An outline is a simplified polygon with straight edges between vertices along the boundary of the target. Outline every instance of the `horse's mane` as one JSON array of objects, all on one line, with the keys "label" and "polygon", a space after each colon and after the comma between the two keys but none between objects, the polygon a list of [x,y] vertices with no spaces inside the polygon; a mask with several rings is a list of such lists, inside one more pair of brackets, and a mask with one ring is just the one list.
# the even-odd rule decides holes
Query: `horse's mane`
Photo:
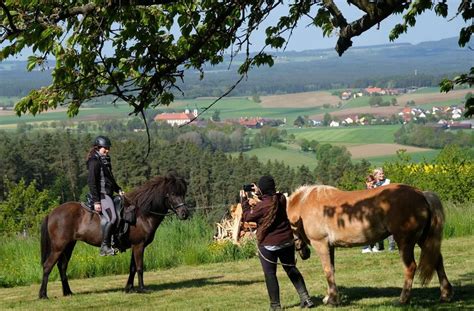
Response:
[{"label": "horse's mane", "polygon": [[157,176],[149,180],[142,185],[130,192],[126,194],[126,198],[129,203],[136,206],[141,213],[148,213],[152,207],[164,201],[165,196],[171,193],[184,196],[187,189],[187,185],[184,178],[177,176],[174,172],[170,172],[165,176]]},{"label": "horse's mane", "polygon": [[291,206],[293,202],[291,201],[298,199],[300,203],[301,202],[306,201],[304,200],[308,199],[311,194],[315,194],[319,196],[326,194],[332,193],[334,190],[338,190],[338,189],[332,186],[324,185],[303,185],[298,188],[293,192],[289,198],[288,202],[288,206]]}]

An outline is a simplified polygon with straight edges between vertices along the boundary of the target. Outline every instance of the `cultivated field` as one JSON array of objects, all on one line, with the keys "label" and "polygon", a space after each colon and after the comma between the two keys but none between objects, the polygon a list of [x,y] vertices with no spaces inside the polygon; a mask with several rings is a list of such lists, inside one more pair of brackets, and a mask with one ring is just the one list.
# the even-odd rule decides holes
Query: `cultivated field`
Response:
[{"label": "cultivated field", "polygon": [[469,89],[454,90],[447,93],[440,93],[439,90],[434,92],[421,93],[406,94],[396,97],[399,104],[403,104],[408,101],[413,100],[418,105],[422,105],[432,103],[441,102],[459,99],[459,100],[463,100],[468,92],[474,93],[474,87]]},{"label": "cultivated field", "polygon": [[351,154],[354,159],[363,158],[368,159],[366,158],[375,157],[383,156],[391,154],[396,154],[397,151],[403,149],[408,153],[423,152],[429,151],[432,149],[408,146],[397,144],[365,144],[361,145],[350,145],[346,147]]},{"label": "cultivated field", "polygon": [[[147,294],[124,294],[123,289],[128,275],[122,275],[70,281],[73,297],[63,297],[59,281],[51,282],[49,288],[49,300],[37,300],[39,284],[27,286],[0,289],[0,309],[37,310],[85,310],[89,309],[108,310],[262,310],[268,309],[268,300],[260,264],[257,259],[253,258],[249,260],[196,266],[185,266],[157,271],[146,271],[144,275],[145,283],[149,291]],[[342,303],[337,310],[402,310],[396,304],[403,282],[402,266],[397,252],[385,252],[374,254],[361,254],[359,247],[348,249],[336,249],[336,279],[341,295]],[[421,288],[418,279],[415,280],[411,304],[407,305],[407,310],[433,309],[452,310],[474,310],[474,240],[471,236],[443,240],[442,249],[447,276],[454,287],[455,296],[451,303],[438,304],[439,286],[436,275],[427,288]],[[306,261],[298,260],[298,266],[304,277],[309,291],[319,310],[335,310],[323,305],[321,301],[326,290],[326,283],[319,260],[313,250],[311,258]],[[299,310],[297,294],[281,267],[277,267],[283,308],[290,310]],[[108,258],[112,265],[115,258]],[[416,258],[418,261],[419,253],[417,248]]]},{"label": "cultivated field", "polygon": [[330,92],[322,91],[318,91],[316,92],[309,92],[290,94],[277,95],[263,96],[260,98],[262,107],[267,108],[292,108],[290,107],[299,108],[318,107],[328,103],[332,106],[336,105],[342,100],[337,96],[333,96]]}]

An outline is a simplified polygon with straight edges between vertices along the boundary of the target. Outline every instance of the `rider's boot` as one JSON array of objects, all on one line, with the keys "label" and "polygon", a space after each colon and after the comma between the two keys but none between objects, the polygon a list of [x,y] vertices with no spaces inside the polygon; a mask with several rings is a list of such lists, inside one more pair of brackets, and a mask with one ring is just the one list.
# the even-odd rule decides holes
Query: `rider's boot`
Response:
[{"label": "rider's boot", "polygon": [[307,290],[303,277],[299,271],[295,266],[285,269],[285,270],[288,276],[292,282],[297,292],[300,297],[300,307],[303,308],[311,308],[315,307],[315,305],[310,296]]},{"label": "rider's boot", "polygon": [[103,239],[100,250],[100,256],[111,256],[115,255],[115,252],[113,248],[111,248],[111,242],[112,228],[114,224],[110,222],[108,222],[103,225],[102,230],[103,228]]},{"label": "rider's boot", "polygon": [[265,280],[268,293],[270,300],[270,306],[269,310],[275,311],[278,310],[282,310],[280,302],[280,297],[278,280],[277,279],[276,274],[265,274]]}]

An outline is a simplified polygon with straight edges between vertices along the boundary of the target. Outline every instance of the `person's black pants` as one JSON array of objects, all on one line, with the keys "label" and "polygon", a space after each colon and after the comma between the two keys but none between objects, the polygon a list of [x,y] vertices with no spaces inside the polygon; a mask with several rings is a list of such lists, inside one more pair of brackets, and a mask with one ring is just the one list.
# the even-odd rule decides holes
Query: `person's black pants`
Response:
[{"label": "person's black pants", "polygon": [[276,276],[277,266],[277,261],[279,260],[288,276],[295,287],[302,301],[309,299],[309,295],[307,291],[303,277],[296,267],[295,252],[295,246],[293,245],[274,251],[267,250],[264,246],[259,246],[259,257],[265,277],[265,281],[270,300],[270,303],[272,307],[280,306],[280,297],[278,280]]}]

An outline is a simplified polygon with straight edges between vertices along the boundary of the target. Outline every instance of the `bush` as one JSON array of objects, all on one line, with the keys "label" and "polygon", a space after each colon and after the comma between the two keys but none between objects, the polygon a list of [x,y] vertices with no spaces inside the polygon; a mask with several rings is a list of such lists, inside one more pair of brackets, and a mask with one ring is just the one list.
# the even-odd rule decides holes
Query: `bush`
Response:
[{"label": "bush", "polygon": [[429,190],[437,193],[442,200],[461,203],[470,201],[474,196],[474,165],[474,159],[471,155],[472,151],[468,149],[464,149],[454,146],[448,146],[430,163],[426,161],[422,163],[416,164],[410,162],[410,157],[403,152],[399,152],[399,157],[398,161],[391,163],[385,163],[384,168],[387,177],[393,182],[402,183],[414,186],[423,190]]}]

